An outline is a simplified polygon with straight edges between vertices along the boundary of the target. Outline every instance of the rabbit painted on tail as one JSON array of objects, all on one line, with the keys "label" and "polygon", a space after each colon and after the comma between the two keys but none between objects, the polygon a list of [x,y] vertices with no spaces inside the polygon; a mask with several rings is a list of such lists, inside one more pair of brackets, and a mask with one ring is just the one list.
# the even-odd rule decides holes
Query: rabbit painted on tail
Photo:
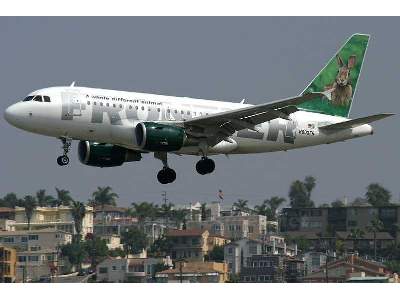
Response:
[{"label": "rabbit painted on tail", "polygon": [[339,54],[336,57],[339,68],[338,73],[333,83],[329,85],[325,86],[324,90],[330,92],[330,99],[333,105],[338,106],[345,106],[349,105],[352,96],[352,92],[353,92],[350,80],[350,73],[351,69],[355,66],[356,62],[356,56],[352,55],[349,57],[347,65],[344,64],[342,59]]}]

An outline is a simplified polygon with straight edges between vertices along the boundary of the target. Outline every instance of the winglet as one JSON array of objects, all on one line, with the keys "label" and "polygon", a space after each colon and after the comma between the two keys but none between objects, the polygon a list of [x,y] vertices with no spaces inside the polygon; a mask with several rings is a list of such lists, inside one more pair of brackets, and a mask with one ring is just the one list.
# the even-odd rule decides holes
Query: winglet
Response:
[{"label": "winglet", "polygon": [[319,127],[319,129],[328,130],[337,130],[348,129],[356,127],[376,121],[395,115],[396,114],[390,113],[380,113],[382,114],[378,114],[360,118],[350,120],[338,123],[336,123]]},{"label": "winglet", "polygon": [[244,104],[244,103],[246,99],[245,98],[241,100],[240,104]]},{"label": "winglet", "polygon": [[73,81],[70,86],[70,87],[74,87],[75,85],[75,81]]}]

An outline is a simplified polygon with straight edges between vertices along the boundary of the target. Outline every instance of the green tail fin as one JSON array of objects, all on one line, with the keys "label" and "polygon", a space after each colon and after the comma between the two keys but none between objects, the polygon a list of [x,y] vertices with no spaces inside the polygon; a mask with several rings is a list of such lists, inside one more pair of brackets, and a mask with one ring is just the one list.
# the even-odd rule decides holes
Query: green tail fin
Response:
[{"label": "green tail fin", "polygon": [[306,88],[301,95],[313,92],[323,92],[327,96],[311,100],[298,106],[300,109],[336,116],[348,117],[353,99],[356,89],[364,58],[369,40],[369,35],[361,34],[353,34],[346,42],[322,70],[318,74]]}]

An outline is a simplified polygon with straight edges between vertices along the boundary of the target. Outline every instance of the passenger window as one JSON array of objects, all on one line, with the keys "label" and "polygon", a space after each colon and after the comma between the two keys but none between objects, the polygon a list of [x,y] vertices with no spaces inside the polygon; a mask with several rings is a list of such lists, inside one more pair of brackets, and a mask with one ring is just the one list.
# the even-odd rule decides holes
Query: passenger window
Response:
[{"label": "passenger window", "polygon": [[42,96],[40,95],[36,95],[33,100],[38,102],[42,102]]},{"label": "passenger window", "polygon": [[50,97],[48,96],[43,96],[44,102],[51,102],[50,99]]},{"label": "passenger window", "polygon": [[123,105],[121,104],[118,106],[121,108],[123,108]]}]

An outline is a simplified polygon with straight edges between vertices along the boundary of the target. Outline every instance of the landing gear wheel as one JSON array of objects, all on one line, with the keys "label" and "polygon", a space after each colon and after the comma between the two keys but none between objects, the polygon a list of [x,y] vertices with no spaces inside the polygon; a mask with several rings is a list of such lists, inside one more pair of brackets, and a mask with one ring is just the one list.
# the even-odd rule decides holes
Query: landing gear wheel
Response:
[{"label": "landing gear wheel", "polygon": [[57,163],[61,166],[67,165],[69,163],[69,159],[68,156],[64,155],[60,156],[57,159]]},{"label": "landing gear wheel", "polygon": [[215,170],[215,164],[213,160],[208,158],[202,158],[201,160],[196,163],[196,170],[199,174],[203,175],[211,173]]},{"label": "landing gear wheel", "polygon": [[162,184],[166,184],[174,182],[176,178],[176,173],[173,169],[164,167],[163,169],[158,172],[157,177],[158,181]]}]

